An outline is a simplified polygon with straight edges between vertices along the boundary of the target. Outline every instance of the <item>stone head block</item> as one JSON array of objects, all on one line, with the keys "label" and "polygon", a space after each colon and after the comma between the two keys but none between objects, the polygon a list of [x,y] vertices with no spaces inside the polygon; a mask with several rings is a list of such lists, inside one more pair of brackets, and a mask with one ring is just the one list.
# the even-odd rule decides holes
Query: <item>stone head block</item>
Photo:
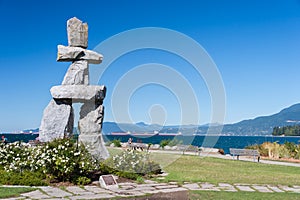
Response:
[{"label": "stone head block", "polygon": [[75,17],[73,17],[67,21],[67,22],[68,42],[69,46],[87,48],[88,44],[88,27],[87,23],[84,23]]}]

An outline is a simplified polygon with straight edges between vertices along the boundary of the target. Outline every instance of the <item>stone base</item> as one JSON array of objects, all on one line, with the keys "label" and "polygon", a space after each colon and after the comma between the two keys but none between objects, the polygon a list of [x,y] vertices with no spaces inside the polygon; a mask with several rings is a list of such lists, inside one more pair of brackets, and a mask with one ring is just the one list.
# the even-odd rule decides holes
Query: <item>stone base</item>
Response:
[{"label": "stone base", "polygon": [[81,135],[80,133],[78,140],[82,143],[93,157],[97,160],[103,160],[108,158],[109,157],[109,153],[106,148],[101,134],[85,135]]},{"label": "stone base", "polygon": [[68,102],[64,102],[56,101],[52,99],[46,108],[45,108],[43,116],[39,130],[39,140],[42,142],[46,142],[51,141],[58,138],[63,138],[72,136],[73,130],[74,116],[72,107]]}]

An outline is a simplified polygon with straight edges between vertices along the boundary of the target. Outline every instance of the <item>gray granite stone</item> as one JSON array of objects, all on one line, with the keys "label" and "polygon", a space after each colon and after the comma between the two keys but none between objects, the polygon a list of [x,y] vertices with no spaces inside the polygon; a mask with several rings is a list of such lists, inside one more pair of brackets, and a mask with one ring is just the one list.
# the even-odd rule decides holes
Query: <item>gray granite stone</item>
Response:
[{"label": "gray granite stone", "polygon": [[232,192],[236,192],[237,191],[233,185],[226,183],[219,183],[218,186],[218,188],[224,191]]},{"label": "gray granite stone", "polygon": [[253,188],[256,190],[260,192],[266,193],[270,193],[274,192],[265,186],[257,185],[252,185],[252,189]]},{"label": "gray granite stone", "polygon": [[72,62],[80,60],[84,60],[91,64],[99,64],[102,62],[103,56],[100,54],[94,51],[84,49],[80,47],[72,47],[60,45],[58,45],[57,49],[58,47],[57,61],[61,62],[68,61]]},{"label": "gray granite stone", "polygon": [[294,187],[284,186],[279,186],[280,188],[281,189],[285,191],[297,193],[300,193],[300,189],[292,188]]},{"label": "gray granite stone", "polygon": [[283,191],[276,186],[272,186],[268,185],[269,186],[267,187],[275,192],[279,192],[280,193],[285,192]]},{"label": "gray granite stone", "polygon": [[88,191],[95,193],[114,193],[112,191],[102,188],[101,188],[97,186],[84,186],[84,190],[85,189]]},{"label": "gray granite stone", "polygon": [[196,183],[190,183],[188,184],[184,184],[182,187],[186,188],[190,190],[199,190],[200,188],[198,184]]},{"label": "gray granite stone", "polygon": [[94,194],[93,192],[85,190],[80,187],[76,186],[70,186],[66,187],[66,190],[70,192],[71,193],[78,195],[90,195]]},{"label": "gray granite stone", "polygon": [[71,99],[73,104],[74,103],[86,103],[87,101],[91,101],[95,104],[98,102],[103,102],[101,101],[105,98],[106,90],[105,86],[95,85],[97,86],[85,85],[62,85],[60,86],[53,86],[50,91],[53,98],[56,99]]},{"label": "gray granite stone", "polygon": [[70,66],[63,80],[62,85],[89,85],[89,71],[88,62],[84,60],[79,60],[81,61],[74,61]]},{"label": "gray granite stone", "polygon": [[70,103],[71,102],[67,102],[59,100],[54,100],[52,99],[44,111],[43,116],[39,130],[39,140],[42,142],[46,142],[51,141],[57,138],[62,138],[69,137],[71,136],[73,132],[73,128],[74,118],[73,109]]},{"label": "gray granite stone", "polygon": [[43,193],[39,190],[37,190],[30,192],[21,194],[21,196],[33,199],[43,199],[50,198],[50,196]]},{"label": "gray granite stone", "polygon": [[250,186],[242,185],[236,185],[236,186],[240,191],[253,192],[256,190],[253,190]]},{"label": "gray granite stone", "polygon": [[109,157],[109,153],[106,148],[103,142],[103,139],[101,134],[96,134],[92,135],[82,134],[83,135],[79,135],[79,141],[84,144],[89,152],[95,159],[99,160],[106,159]]},{"label": "gray granite stone", "polygon": [[50,196],[53,197],[61,197],[59,198],[72,196],[74,195],[70,193],[62,190],[58,188],[54,187],[45,187],[41,189]]},{"label": "gray granite stone", "polygon": [[67,25],[68,41],[69,46],[71,46],[87,48],[88,44],[88,25],[85,23],[84,23],[75,17],[73,17],[67,21]]},{"label": "gray granite stone", "polygon": [[88,199],[86,200],[93,199],[110,199],[115,197],[114,195],[105,193],[100,193],[96,194],[92,194],[86,195],[87,194],[75,196],[69,197],[71,200],[81,200]]}]

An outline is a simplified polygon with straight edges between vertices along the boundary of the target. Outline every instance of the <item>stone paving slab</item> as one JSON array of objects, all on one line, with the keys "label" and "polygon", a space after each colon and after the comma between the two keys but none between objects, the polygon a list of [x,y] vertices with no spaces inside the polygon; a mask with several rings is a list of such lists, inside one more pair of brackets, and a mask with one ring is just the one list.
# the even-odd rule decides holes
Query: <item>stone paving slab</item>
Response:
[{"label": "stone paving slab", "polygon": [[190,190],[200,190],[200,188],[198,184],[196,183],[191,183],[189,184],[184,184],[182,187],[186,188]]},{"label": "stone paving slab", "polygon": [[75,200],[88,199],[86,200],[91,199],[108,199],[113,198],[116,196],[109,194],[102,193],[104,194],[95,194],[85,195],[81,195],[69,197],[71,200]]},{"label": "stone paving slab", "polygon": [[89,195],[94,194],[93,192],[85,190],[77,186],[70,186],[66,187],[66,190],[74,194],[81,195]]},{"label": "stone paving slab", "polygon": [[84,186],[84,190],[85,189],[88,191],[95,193],[114,193],[112,191],[102,188],[101,188],[97,186]]},{"label": "stone paving slab", "polygon": [[158,190],[159,192],[166,193],[178,192],[183,191],[187,191],[188,189],[180,187],[176,187],[178,188],[170,188]]},{"label": "stone paving slab", "polygon": [[219,189],[223,191],[232,192],[237,192],[237,191],[233,185],[226,183],[219,183],[218,186]]},{"label": "stone paving slab", "polygon": [[221,190],[214,185],[209,183],[199,183],[200,187],[199,191],[200,190],[209,191],[219,191]]},{"label": "stone paving slab", "polygon": [[293,187],[285,186],[279,186],[280,188],[281,189],[289,192],[300,193],[300,189],[297,189]]},{"label": "stone paving slab", "polygon": [[256,191],[249,186],[243,185],[236,185],[236,187],[241,191],[250,192],[254,192]]},{"label": "stone paving slab", "polygon": [[43,193],[39,190],[34,190],[36,191],[33,191],[26,193],[21,194],[21,196],[26,197],[33,199],[43,199],[50,198],[50,196]]},{"label": "stone paving slab", "polygon": [[272,186],[268,185],[268,188],[272,190],[274,190],[272,191],[279,193],[277,192],[281,193],[284,192],[284,191],[275,186]]},{"label": "stone paving slab", "polygon": [[253,185],[252,184],[252,188],[253,188],[259,192],[266,193],[270,193],[274,192],[265,186]]},{"label": "stone paving slab", "polygon": [[179,186],[177,185],[159,185],[154,187],[157,189],[163,189],[176,188]]},{"label": "stone paving slab", "polygon": [[50,196],[53,197],[60,197],[60,198],[69,196],[73,196],[74,195],[70,193],[62,190],[58,188],[54,187],[42,187],[40,188]]}]

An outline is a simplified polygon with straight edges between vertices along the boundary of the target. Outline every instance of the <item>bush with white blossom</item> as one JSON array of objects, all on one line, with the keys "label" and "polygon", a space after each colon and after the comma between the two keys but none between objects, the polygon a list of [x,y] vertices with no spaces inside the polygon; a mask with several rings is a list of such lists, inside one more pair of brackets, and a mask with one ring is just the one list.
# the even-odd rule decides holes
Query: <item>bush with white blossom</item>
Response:
[{"label": "bush with white blossom", "polygon": [[93,159],[84,146],[77,143],[70,139],[59,139],[52,142],[49,142],[42,145],[34,146],[30,146],[29,144],[21,142],[17,142],[5,144],[0,144],[0,169],[3,169],[8,172],[21,172],[26,171],[41,172],[48,175],[51,179],[55,179],[59,181],[69,181],[76,182],[77,178],[88,176],[89,173],[99,168],[97,161]]},{"label": "bush with white blossom", "polygon": [[150,154],[146,152],[140,152],[133,150],[129,150],[131,151],[125,151],[118,155],[113,156],[112,159],[112,167],[115,169],[120,172],[125,172],[134,173],[142,175],[153,174],[157,174],[161,172],[161,169],[159,165],[152,160],[150,158]]}]

